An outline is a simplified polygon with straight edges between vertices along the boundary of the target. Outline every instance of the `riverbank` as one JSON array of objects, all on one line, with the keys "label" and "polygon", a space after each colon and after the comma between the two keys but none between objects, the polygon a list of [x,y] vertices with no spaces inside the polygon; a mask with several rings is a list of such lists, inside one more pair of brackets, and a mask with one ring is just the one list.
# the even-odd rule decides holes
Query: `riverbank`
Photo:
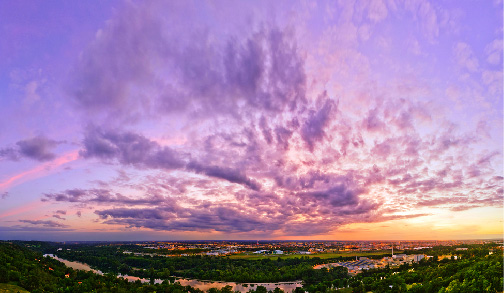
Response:
[{"label": "riverbank", "polygon": [[[190,286],[199,289],[203,291],[207,291],[211,288],[216,288],[220,289],[226,286],[231,286],[233,291],[238,291],[242,293],[248,292],[251,288],[255,288],[259,286],[265,287],[268,291],[273,290],[277,287],[287,293],[294,291],[298,287],[302,287],[302,281],[269,283],[242,283],[218,281],[212,281],[182,278],[178,277],[174,277],[176,282],[180,283],[183,286]],[[103,275],[103,272],[94,269],[84,263],[66,260],[52,254],[45,254],[44,257],[47,256],[51,257],[63,263],[67,266],[77,270],[91,271],[97,274]],[[138,277],[126,275],[118,275],[118,277],[126,279],[131,282],[140,281],[144,283],[150,282],[150,280]],[[169,280],[154,279],[154,283],[159,284],[165,281],[173,283]]]}]

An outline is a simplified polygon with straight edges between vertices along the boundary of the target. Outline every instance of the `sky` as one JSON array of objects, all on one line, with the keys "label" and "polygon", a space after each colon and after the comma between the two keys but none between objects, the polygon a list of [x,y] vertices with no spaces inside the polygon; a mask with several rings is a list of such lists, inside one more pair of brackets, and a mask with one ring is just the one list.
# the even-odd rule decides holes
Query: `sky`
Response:
[{"label": "sky", "polygon": [[0,149],[0,239],[43,240],[193,240],[216,239],[419,240],[503,238],[503,1],[442,0],[289,1],[108,1],[0,1]]}]

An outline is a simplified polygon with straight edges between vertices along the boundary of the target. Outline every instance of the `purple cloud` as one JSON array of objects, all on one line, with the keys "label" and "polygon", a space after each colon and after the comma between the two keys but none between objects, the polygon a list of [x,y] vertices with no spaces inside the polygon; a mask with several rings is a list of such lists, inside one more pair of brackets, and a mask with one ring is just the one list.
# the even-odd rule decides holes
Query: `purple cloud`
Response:
[{"label": "purple cloud", "polygon": [[72,203],[77,202],[90,203],[113,204],[133,205],[138,204],[149,204],[154,205],[163,203],[165,199],[161,196],[155,195],[145,198],[134,198],[125,196],[119,193],[113,193],[109,190],[99,189],[81,190],[83,189],[73,189],[58,193],[45,193],[42,201],[70,202]]},{"label": "purple cloud", "polygon": [[40,225],[47,228],[66,228],[70,226],[62,224],[49,220],[19,220],[19,222],[26,223],[34,225]]},{"label": "purple cloud", "polygon": [[[82,208],[92,206],[99,223],[167,231],[195,231],[273,235],[313,235],[332,232],[349,223],[369,223],[425,216],[423,209],[441,209],[460,211],[483,206],[499,207],[502,191],[501,111],[495,106],[501,73],[497,65],[502,55],[494,36],[486,36],[484,45],[454,38],[439,46],[438,35],[459,35],[449,29],[457,20],[448,12],[423,1],[412,3],[332,3],[328,14],[295,3],[285,13],[272,3],[270,12],[259,4],[245,4],[249,12],[231,6],[231,12],[215,3],[195,6],[191,3],[152,1],[146,3],[125,2],[118,6],[109,20],[96,24],[92,31],[93,40],[79,47],[66,80],[64,100],[50,106],[69,112],[76,125],[57,128],[74,134],[71,141],[80,142],[80,159],[73,170],[66,173],[84,174],[81,170],[101,163],[99,173],[89,169],[85,184],[42,192],[42,200]],[[58,142],[40,136],[0,148],[0,159],[13,161],[27,157],[41,162],[55,159]],[[407,40],[372,26],[382,22],[394,32],[403,25],[413,28]],[[59,219],[67,213],[58,211],[47,214]],[[411,54],[396,55],[414,46]],[[316,19],[325,19],[331,26],[321,23]],[[22,89],[33,81],[22,81]],[[408,216],[412,209],[423,210]],[[268,18],[276,14],[274,23]]]},{"label": "purple cloud", "polygon": [[95,157],[106,160],[112,160],[117,159],[120,163],[128,165],[134,165],[143,167],[170,169],[176,169],[184,166],[184,162],[175,151],[167,147],[161,147],[157,144],[138,134],[130,132],[106,131],[96,127],[89,127],[84,138],[84,149],[80,153],[82,157],[89,158]]},{"label": "purple cloud", "polygon": [[324,129],[327,125],[334,114],[337,110],[337,103],[329,99],[324,92],[324,96],[318,98],[325,103],[318,111],[312,111],[309,117],[304,124],[301,129],[301,135],[304,140],[307,144],[310,151],[313,151],[315,146],[315,142],[321,141],[326,135]]},{"label": "purple cloud", "polygon": [[203,166],[195,162],[191,162],[187,165],[187,169],[195,171],[197,173],[201,173],[211,177],[217,178],[224,179],[231,182],[244,185],[248,187],[253,190],[258,191],[261,189],[261,185],[255,181],[249,178],[240,170],[233,170],[233,169],[216,166]]},{"label": "purple cloud", "polygon": [[21,140],[16,143],[16,147],[7,147],[0,150],[0,158],[5,158],[11,160],[17,160],[22,157],[31,159],[39,161],[48,161],[52,160],[57,156],[52,151],[55,147],[64,142],[60,142],[53,140],[49,139],[44,136],[39,136],[29,139]]}]

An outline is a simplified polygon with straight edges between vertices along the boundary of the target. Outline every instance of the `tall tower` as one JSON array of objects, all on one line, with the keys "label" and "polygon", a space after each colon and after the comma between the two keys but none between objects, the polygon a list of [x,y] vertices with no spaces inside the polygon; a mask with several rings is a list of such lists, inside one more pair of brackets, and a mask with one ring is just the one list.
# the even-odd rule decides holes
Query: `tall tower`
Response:
[{"label": "tall tower", "polygon": [[392,242],[392,258],[394,255],[393,250],[394,244]]}]

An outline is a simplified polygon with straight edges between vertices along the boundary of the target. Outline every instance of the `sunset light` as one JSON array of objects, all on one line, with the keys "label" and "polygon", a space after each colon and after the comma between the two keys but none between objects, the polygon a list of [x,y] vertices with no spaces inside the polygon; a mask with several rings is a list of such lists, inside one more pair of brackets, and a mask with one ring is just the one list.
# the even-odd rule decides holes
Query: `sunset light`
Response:
[{"label": "sunset light", "polygon": [[88,240],[262,240],[438,240],[503,238],[503,34],[501,1],[369,1],[5,1],[0,4],[0,30],[5,41],[0,44],[0,239],[53,241]]}]

